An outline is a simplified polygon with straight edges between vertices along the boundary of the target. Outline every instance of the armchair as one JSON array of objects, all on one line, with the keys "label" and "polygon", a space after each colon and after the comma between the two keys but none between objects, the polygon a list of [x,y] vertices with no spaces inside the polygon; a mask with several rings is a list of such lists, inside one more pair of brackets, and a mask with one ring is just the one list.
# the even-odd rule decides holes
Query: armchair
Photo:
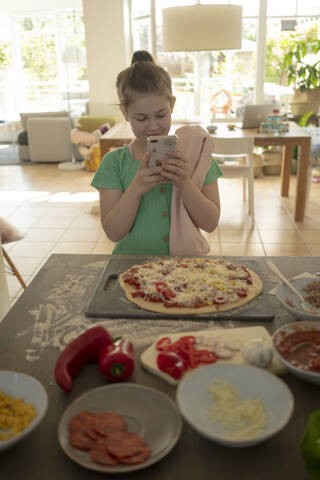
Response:
[{"label": "armchair", "polygon": [[30,113],[20,113],[22,126],[24,130],[18,135],[18,147],[20,160],[35,162],[61,162],[70,161],[74,158],[81,161],[81,157],[76,146],[71,143],[70,136],[73,126],[73,122],[68,112],[64,111],[58,111],[56,112]]}]

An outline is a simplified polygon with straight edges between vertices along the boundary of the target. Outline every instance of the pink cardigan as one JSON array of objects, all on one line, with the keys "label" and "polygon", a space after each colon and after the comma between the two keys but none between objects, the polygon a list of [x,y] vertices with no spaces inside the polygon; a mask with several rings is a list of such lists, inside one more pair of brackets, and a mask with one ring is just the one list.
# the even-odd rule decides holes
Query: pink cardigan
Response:
[{"label": "pink cardigan", "polygon": [[[170,239],[170,255],[207,255],[209,251],[209,246],[207,240],[193,222],[181,198],[180,192],[173,184],[171,212]],[[175,133],[178,137],[178,148],[187,155],[191,162],[191,179],[200,190],[211,164],[211,157],[214,147],[212,138],[204,129],[199,126],[185,126],[178,129]]]}]

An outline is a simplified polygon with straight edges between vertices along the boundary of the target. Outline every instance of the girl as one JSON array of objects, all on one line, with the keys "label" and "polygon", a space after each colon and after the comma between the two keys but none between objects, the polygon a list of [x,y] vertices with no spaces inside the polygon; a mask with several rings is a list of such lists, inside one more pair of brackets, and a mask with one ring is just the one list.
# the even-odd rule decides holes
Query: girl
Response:
[{"label": "girl", "polygon": [[[172,158],[162,162],[161,166],[149,167],[148,162],[151,154],[147,150],[147,140],[149,136],[167,135],[171,127],[171,115],[176,101],[172,93],[170,77],[164,69],[154,63],[152,56],[148,52],[140,51],[133,55],[131,66],[119,73],[116,84],[121,110],[125,118],[130,124],[135,137],[130,144],[112,151],[105,155],[91,184],[99,190],[101,223],[105,232],[110,240],[117,243],[112,254],[130,254],[165,255],[175,254],[173,244],[178,245],[180,240],[175,237],[170,238],[173,190],[179,195],[189,221],[199,234],[199,228],[211,233],[216,228],[220,213],[220,205],[218,188],[216,180],[222,174],[215,161],[210,159],[204,181],[200,188],[192,181],[192,160],[181,150],[178,136],[178,150],[169,154]],[[187,246],[188,252],[183,253],[196,254],[194,243],[191,239]],[[192,129],[201,127],[185,127]]]}]

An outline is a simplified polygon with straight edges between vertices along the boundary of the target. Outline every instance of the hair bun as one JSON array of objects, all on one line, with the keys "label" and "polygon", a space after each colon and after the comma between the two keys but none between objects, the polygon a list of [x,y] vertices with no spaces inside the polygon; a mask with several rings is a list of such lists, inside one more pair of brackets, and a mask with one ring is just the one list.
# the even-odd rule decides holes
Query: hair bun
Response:
[{"label": "hair bun", "polygon": [[148,62],[155,63],[153,58],[151,54],[148,51],[144,50],[139,50],[135,52],[134,52],[131,63],[132,64],[143,62]]}]

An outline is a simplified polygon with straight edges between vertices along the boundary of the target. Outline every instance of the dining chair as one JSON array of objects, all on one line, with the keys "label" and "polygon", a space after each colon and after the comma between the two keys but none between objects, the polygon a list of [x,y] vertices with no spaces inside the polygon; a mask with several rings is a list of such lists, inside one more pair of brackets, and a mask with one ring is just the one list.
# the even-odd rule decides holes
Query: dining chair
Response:
[{"label": "dining chair", "polygon": [[1,243],[1,236],[0,238],[0,323],[4,316],[9,310],[10,306],[10,302],[8,286],[5,269],[4,259],[3,257]]},{"label": "dining chair", "polygon": [[253,152],[253,137],[244,137],[234,138],[213,136],[214,148],[213,156],[216,160],[223,173],[223,178],[243,178],[243,201],[247,201],[246,188],[248,189],[248,211],[251,217],[251,225],[253,226],[255,222],[254,207],[254,175]]},{"label": "dining chair", "polygon": [[4,219],[0,217],[0,237],[1,241],[0,246],[4,259],[8,265],[11,273],[16,276],[17,279],[23,288],[26,288],[26,285],[21,275],[18,270],[13,261],[8,254],[3,245],[9,243],[16,241],[21,240],[24,236],[16,227],[9,222]]}]

